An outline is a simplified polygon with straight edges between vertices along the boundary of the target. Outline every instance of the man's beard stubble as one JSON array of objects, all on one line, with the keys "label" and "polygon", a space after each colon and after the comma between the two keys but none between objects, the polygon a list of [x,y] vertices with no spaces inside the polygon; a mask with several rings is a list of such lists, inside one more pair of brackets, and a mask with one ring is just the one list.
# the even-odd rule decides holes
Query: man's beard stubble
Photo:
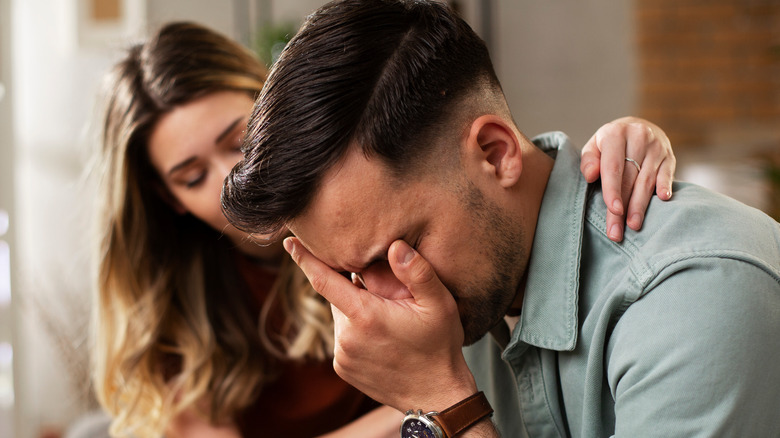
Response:
[{"label": "man's beard stubble", "polygon": [[490,265],[490,272],[487,278],[471,280],[463,287],[448,288],[456,298],[464,331],[464,345],[471,345],[482,337],[491,329],[500,322],[509,309],[518,291],[520,279],[523,277],[524,269],[523,259],[528,252],[525,247],[524,231],[516,222],[497,205],[486,198],[476,186],[469,182],[460,194],[464,207],[468,209],[477,228],[482,230],[482,234],[474,237],[483,243],[485,261]]}]

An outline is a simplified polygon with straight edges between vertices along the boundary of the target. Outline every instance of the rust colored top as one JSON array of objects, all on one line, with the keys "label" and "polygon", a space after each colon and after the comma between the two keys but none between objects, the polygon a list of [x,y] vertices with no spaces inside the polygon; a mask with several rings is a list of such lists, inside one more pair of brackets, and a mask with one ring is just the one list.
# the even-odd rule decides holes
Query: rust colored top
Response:
[{"label": "rust colored top", "polygon": [[[333,369],[331,359],[323,362],[309,361],[300,363],[291,361],[280,364],[280,375],[272,382],[261,389],[259,398],[236,420],[244,437],[264,437],[311,438],[335,430],[379,406],[379,404],[341,379]],[[267,296],[276,279],[276,274],[256,265],[249,259],[240,255],[237,259],[237,267],[256,300],[257,312]],[[272,309],[268,324],[272,329],[281,325],[281,318],[275,319]]]}]

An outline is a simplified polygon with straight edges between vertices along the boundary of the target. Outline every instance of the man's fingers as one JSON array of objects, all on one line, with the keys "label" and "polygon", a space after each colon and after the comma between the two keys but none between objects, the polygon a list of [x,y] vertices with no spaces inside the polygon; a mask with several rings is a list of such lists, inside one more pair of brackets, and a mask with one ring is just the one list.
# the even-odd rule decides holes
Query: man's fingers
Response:
[{"label": "man's fingers", "polygon": [[343,330],[343,327],[345,327],[345,322],[347,318],[339,308],[332,304],[331,305],[331,311],[333,316],[334,324],[334,335],[337,339]]},{"label": "man's fingers", "polygon": [[343,276],[315,257],[294,237],[289,237],[284,240],[284,247],[305,274],[313,288],[348,317],[357,314],[362,305],[361,289],[357,288],[350,280]]},{"label": "man's fingers", "polygon": [[453,304],[452,296],[443,285],[430,264],[403,240],[398,240],[391,245],[388,254],[388,260],[394,274],[409,290],[416,302],[424,305],[426,301],[432,299],[439,300],[443,297],[448,297]]}]

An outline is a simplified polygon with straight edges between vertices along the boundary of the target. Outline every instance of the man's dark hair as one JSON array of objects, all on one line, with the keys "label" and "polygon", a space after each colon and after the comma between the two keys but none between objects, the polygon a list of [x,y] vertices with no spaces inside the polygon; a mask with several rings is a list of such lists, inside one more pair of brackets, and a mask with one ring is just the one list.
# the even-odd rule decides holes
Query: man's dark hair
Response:
[{"label": "man's dark hair", "polygon": [[444,3],[428,0],[339,0],[327,4],[311,15],[285,49],[272,69],[251,116],[244,145],[244,158],[227,177],[222,194],[222,209],[234,225],[247,231],[272,234],[304,212],[314,197],[324,174],[344,157],[351,145],[357,145],[367,157],[379,157],[393,175],[403,176],[432,150],[431,140],[446,120],[453,103],[481,82],[500,88],[485,44],[461,18]]}]

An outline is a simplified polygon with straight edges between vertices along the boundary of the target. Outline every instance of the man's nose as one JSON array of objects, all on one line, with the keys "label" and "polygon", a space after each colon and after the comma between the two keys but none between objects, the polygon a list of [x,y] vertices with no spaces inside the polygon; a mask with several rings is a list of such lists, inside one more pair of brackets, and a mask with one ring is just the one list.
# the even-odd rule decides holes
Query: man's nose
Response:
[{"label": "man's nose", "polygon": [[387,261],[373,263],[372,265],[361,272],[363,280],[367,290],[373,293],[388,299],[396,300],[400,299],[411,298],[412,296],[410,292],[403,283],[396,278],[391,269]]}]

